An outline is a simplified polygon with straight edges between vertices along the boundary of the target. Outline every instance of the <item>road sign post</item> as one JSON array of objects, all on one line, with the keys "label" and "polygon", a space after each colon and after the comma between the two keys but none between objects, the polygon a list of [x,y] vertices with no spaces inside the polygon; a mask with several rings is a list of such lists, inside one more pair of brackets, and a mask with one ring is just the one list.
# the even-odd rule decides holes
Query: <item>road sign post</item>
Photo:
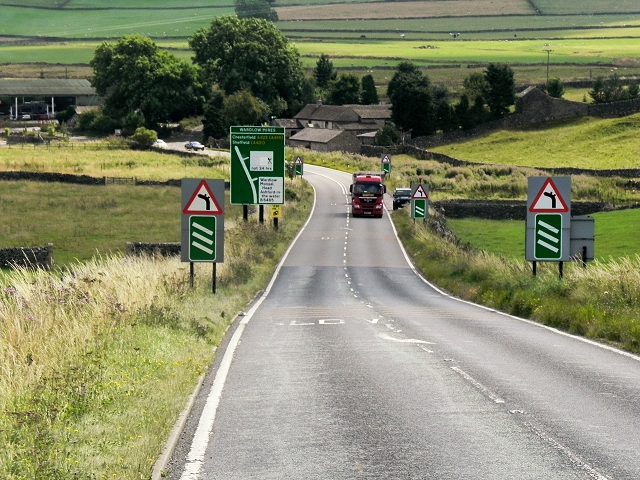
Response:
[{"label": "road sign post", "polygon": [[296,156],[294,163],[295,173],[296,176],[302,176],[303,174],[303,166],[304,164],[303,157],[299,156]]},{"label": "road sign post", "polygon": [[563,262],[571,260],[570,237],[571,219],[570,198],[571,190],[570,177],[528,177],[528,191],[525,252],[526,260],[534,262],[534,273],[536,261],[548,261]]},{"label": "road sign post", "polygon": [[182,210],[181,233],[181,261],[191,263],[190,272],[192,286],[194,273],[193,262],[213,262],[213,268],[212,289],[215,294],[215,264],[224,261],[224,181],[218,179],[214,180],[196,179],[182,179]]},{"label": "road sign post", "polygon": [[429,195],[429,188],[428,184],[418,184],[416,183],[411,185],[411,218],[416,219],[425,219],[428,217]]},{"label": "road sign post", "polygon": [[388,176],[391,172],[391,155],[389,154],[383,154],[381,158],[382,171]]},{"label": "road sign post", "polygon": [[246,205],[284,204],[285,176],[285,127],[271,127],[231,126],[230,131],[230,204]]}]

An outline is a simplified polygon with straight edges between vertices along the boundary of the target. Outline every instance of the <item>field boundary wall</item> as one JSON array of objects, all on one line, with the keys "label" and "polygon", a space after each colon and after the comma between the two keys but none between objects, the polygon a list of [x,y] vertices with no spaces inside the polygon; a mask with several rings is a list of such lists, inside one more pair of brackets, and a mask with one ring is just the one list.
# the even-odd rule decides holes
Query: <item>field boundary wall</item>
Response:
[{"label": "field boundary wall", "polygon": [[34,268],[51,269],[53,265],[53,244],[50,243],[44,246],[18,247],[0,248],[0,267],[7,268],[11,268],[17,266],[21,267]]}]

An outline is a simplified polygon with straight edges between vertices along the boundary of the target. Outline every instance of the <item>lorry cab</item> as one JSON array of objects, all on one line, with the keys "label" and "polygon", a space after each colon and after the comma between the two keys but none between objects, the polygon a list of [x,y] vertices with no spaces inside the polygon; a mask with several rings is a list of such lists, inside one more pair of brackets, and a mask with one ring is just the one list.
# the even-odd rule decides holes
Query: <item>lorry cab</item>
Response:
[{"label": "lorry cab", "polygon": [[384,208],[383,197],[386,192],[386,187],[384,184],[384,173],[377,173],[357,172],[353,174],[353,182],[350,186],[350,191],[352,195],[351,208],[352,216],[371,216],[381,218],[383,214]]}]

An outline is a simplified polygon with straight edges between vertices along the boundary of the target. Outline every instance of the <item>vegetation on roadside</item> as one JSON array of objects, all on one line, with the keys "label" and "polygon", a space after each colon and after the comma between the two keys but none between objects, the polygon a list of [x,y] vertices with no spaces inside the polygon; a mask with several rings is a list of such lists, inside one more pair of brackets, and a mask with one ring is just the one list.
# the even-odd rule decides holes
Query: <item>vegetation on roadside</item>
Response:
[{"label": "vegetation on roadside", "polygon": [[433,229],[433,223],[413,222],[405,209],[393,212],[393,219],[404,246],[419,270],[433,283],[459,297],[518,316],[526,318],[579,335],[610,343],[633,352],[640,353],[640,319],[637,308],[640,303],[640,255],[636,253],[606,263],[595,261],[586,268],[574,263],[567,264],[563,278],[559,278],[556,264],[552,262],[540,263],[537,276],[533,276],[530,266],[526,261],[498,256],[476,248],[463,248],[455,239],[438,236]]},{"label": "vegetation on roadside", "polygon": [[66,265],[64,269],[46,272],[18,269],[0,276],[0,396],[0,477],[9,480],[28,478],[65,479],[71,478],[92,479],[109,478],[132,479],[148,478],[165,440],[198,377],[205,372],[230,321],[266,283],[278,261],[310,212],[312,190],[305,182],[287,182],[288,196],[279,230],[237,217],[226,219],[225,262],[217,266],[217,294],[211,294],[210,264],[196,264],[195,288],[189,286],[188,267],[177,259],[123,257],[119,255],[97,256],[87,262]]}]

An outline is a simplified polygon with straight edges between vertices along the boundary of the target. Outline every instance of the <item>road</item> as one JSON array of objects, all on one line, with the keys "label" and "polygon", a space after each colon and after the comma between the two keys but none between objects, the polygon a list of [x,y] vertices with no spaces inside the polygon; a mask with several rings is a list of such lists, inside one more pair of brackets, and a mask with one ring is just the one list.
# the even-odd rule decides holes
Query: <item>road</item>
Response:
[{"label": "road", "polygon": [[253,479],[640,479],[640,358],[529,322],[451,298],[415,274],[404,254],[387,214],[382,219],[350,218],[347,211],[349,175],[306,165],[305,177],[317,191],[315,208],[309,222],[293,245],[268,289],[234,324],[200,393],[166,470],[174,480]]}]

